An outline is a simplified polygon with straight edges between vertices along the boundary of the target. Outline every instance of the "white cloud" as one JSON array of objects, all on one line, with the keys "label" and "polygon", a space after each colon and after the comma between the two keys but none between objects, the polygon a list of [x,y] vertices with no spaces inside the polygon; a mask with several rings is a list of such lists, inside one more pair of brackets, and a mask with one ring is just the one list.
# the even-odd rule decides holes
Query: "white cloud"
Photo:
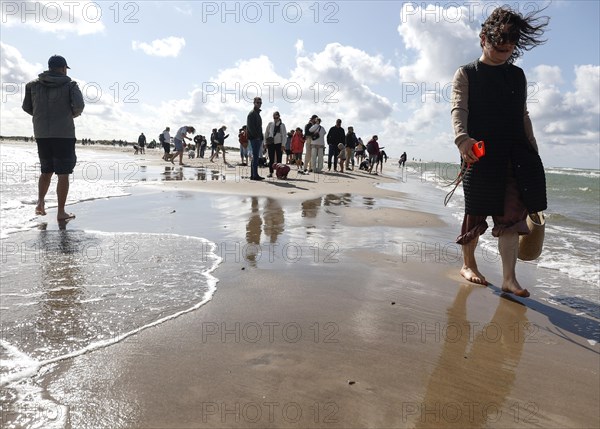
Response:
[{"label": "white cloud", "polygon": [[296,53],[297,57],[298,56],[304,53],[304,44],[303,40],[299,39],[299,41],[298,39],[295,45]]},{"label": "white cloud", "polygon": [[480,54],[477,23],[471,19],[470,12],[466,7],[450,7],[444,8],[439,5],[428,5],[424,8],[411,3],[404,3],[400,13],[401,23],[398,27],[398,31],[404,42],[405,47],[416,52],[416,59],[413,63],[400,67],[399,74],[401,82],[434,84],[451,82],[454,73],[459,66],[477,58]]},{"label": "white cloud", "polygon": [[2,2],[1,13],[1,22],[8,27],[23,25],[28,27],[35,31],[54,33],[63,39],[66,33],[74,33],[78,35],[88,35],[103,32],[105,27],[101,20],[103,13],[99,2],[83,0],[75,2],[71,1],[53,1],[49,0],[39,1],[26,1]]},{"label": "white cloud", "polygon": [[151,42],[151,43],[132,41],[132,46],[133,50],[140,50],[150,56],[167,57],[177,57],[185,45],[185,39],[180,37],[175,37],[171,36],[163,39],[158,39]]},{"label": "white cloud", "polygon": [[34,79],[39,73],[45,69],[40,63],[32,64],[26,61],[18,50],[14,47],[0,41],[0,73],[3,84],[1,89],[4,90],[7,83],[21,84],[22,83]]},{"label": "white cloud", "polygon": [[529,95],[528,106],[538,141],[548,144],[561,145],[589,145],[597,147],[600,136],[600,66],[585,65],[575,66],[574,91],[561,92],[557,84],[563,81],[559,68],[542,65],[534,68],[532,75],[535,80],[534,92]]},{"label": "white cloud", "polygon": [[32,131],[31,117],[24,112],[21,107],[26,83],[31,80],[35,79],[39,73],[45,69],[41,64],[32,64],[25,60],[19,50],[12,46],[0,41],[0,74],[2,83],[1,87],[0,96],[2,100],[2,117],[0,121],[0,134],[5,135],[30,135]]},{"label": "white cloud", "polygon": [[187,123],[194,124],[203,133],[224,123],[232,130],[245,122],[253,97],[259,94],[263,99],[263,119],[266,124],[270,119],[273,111],[279,110],[287,127],[304,126],[311,114],[317,114],[323,118],[325,128],[333,126],[336,118],[343,118],[343,126],[352,125],[361,135],[385,133],[384,123],[389,120],[393,110],[392,102],[372,89],[365,82],[393,81],[398,71],[381,57],[372,55],[355,48],[334,43],[326,46],[322,51],[314,53],[297,53],[295,67],[285,75],[277,71],[272,61],[266,56],[238,60],[231,67],[221,70],[207,82],[200,83],[187,96],[172,100],[158,108],[149,108],[164,122],[180,126]]}]

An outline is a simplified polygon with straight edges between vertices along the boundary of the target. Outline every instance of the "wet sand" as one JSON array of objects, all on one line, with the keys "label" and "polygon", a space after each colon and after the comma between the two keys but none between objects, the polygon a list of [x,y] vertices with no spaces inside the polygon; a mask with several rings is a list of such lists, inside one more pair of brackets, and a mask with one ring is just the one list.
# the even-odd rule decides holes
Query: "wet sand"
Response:
[{"label": "wet sand", "polygon": [[[419,213],[403,202],[403,195],[374,188],[372,183],[390,179],[323,174],[318,180],[255,183],[247,181],[171,181],[159,187],[140,187],[131,197],[77,204],[77,218],[66,227],[84,230],[159,232],[201,236],[217,243],[224,261],[213,274],[220,279],[213,299],[198,310],[139,333],[118,344],[61,362],[42,374],[41,383],[52,400],[66,406],[68,423],[73,427],[207,428],[212,427],[426,428],[433,427],[599,427],[599,345],[586,339],[597,335],[598,321],[560,306],[551,306],[533,295],[532,299],[512,299],[501,294],[497,286],[483,287],[466,284],[458,274],[459,263],[426,255],[437,249],[430,237],[450,237],[453,233],[452,221],[435,213]],[[519,276],[523,285],[534,284],[538,273],[534,265],[519,264]],[[480,268],[492,282],[501,279],[498,264],[481,261]],[[182,264],[192,264],[196,255],[182,255]],[[243,177],[242,172],[228,177]]]}]

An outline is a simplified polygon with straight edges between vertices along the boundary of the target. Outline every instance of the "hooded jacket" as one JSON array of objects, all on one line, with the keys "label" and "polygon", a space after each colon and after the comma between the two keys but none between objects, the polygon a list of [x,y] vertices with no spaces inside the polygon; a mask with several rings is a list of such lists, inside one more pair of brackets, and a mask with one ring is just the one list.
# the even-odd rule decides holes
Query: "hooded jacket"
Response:
[{"label": "hooded jacket", "polygon": [[51,71],[45,71],[39,75],[37,79],[28,83],[25,90],[25,95],[22,107],[24,111],[32,116],[35,138],[76,138],[73,118],[80,116],[85,106],[82,94],[76,82],[66,75]]}]

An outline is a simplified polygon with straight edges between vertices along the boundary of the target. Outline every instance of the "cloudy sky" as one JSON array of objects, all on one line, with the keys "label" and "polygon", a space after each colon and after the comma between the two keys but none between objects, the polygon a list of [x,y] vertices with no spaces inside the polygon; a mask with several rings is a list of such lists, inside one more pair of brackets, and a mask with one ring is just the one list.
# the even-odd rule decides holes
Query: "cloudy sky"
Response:
[{"label": "cloudy sky", "polygon": [[0,135],[32,135],[31,118],[20,109],[25,83],[46,69],[49,55],[63,54],[71,68],[69,75],[78,82],[84,93],[87,108],[76,122],[78,138],[135,140],[142,130],[152,140],[167,126],[194,125],[203,135],[224,124],[234,134],[244,122],[255,94],[263,96],[263,118],[268,120],[277,109],[288,128],[304,125],[309,116],[318,113],[327,129],[340,117],[344,126],[353,125],[358,135],[365,139],[376,133],[392,157],[407,151],[409,158],[442,161],[458,161],[451,128],[449,103],[452,78],[458,67],[479,57],[478,31],[482,22],[497,5],[506,4],[524,14],[547,7],[542,13],[551,19],[546,44],[528,52],[516,63],[526,71],[529,87],[528,105],[542,157],[547,166],[599,168],[600,130],[599,1],[523,1],[491,2],[458,0],[450,2],[354,1],[163,2],[157,1],[99,2],[77,1],[58,2],[2,1],[0,44],[2,89]]}]

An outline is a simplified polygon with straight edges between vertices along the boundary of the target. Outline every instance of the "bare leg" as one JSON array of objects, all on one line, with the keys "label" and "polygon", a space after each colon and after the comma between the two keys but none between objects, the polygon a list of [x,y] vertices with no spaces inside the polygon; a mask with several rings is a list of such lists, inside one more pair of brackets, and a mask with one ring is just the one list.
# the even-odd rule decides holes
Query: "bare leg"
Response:
[{"label": "bare leg", "polygon": [[67,213],[65,210],[65,206],[69,188],[69,174],[58,174],[57,194],[58,206],[57,218],[59,221],[73,218],[76,216],[71,213]]},{"label": "bare leg", "polygon": [[516,265],[518,253],[519,239],[518,233],[514,232],[510,233],[505,233],[499,237],[499,250],[502,262],[503,272],[503,278],[502,291],[505,292],[514,294],[521,297],[528,297],[530,296],[529,292],[521,287],[516,278]]},{"label": "bare leg", "polygon": [[475,250],[477,246],[479,236],[474,239],[466,244],[462,245],[463,257],[464,262],[462,267],[460,273],[465,279],[473,283],[484,285],[487,285],[488,283],[484,276],[478,271],[478,269],[475,257]]},{"label": "bare leg", "polygon": [[45,197],[48,191],[53,173],[41,173],[39,178],[38,185],[38,201],[35,210],[35,215],[46,215],[45,206]]}]

